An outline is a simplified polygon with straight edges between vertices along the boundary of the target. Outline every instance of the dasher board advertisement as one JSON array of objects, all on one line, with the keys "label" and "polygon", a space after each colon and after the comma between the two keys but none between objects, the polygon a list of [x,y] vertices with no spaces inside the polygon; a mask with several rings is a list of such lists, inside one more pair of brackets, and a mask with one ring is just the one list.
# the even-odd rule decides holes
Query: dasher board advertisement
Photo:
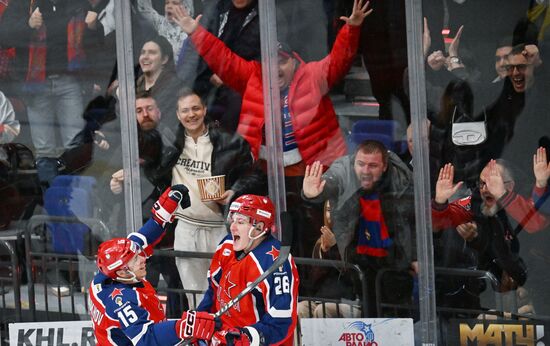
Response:
[{"label": "dasher board advertisement", "polygon": [[91,321],[63,321],[61,322],[49,322],[15,323],[9,324],[9,342],[10,346],[95,346],[96,344]]},{"label": "dasher board advertisement", "polygon": [[333,346],[410,346],[414,345],[413,319],[395,318],[396,319],[383,318],[355,319],[327,318],[319,319],[305,318],[300,319],[301,331],[301,345],[306,346],[316,346],[320,345]]},{"label": "dasher board advertisement", "polygon": [[451,320],[449,332],[449,336],[450,344],[473,346],[537,346],[550,346],[550,334],[549,326],[541,321],[513,320],[486,320],[468,319],[466,320]]}]

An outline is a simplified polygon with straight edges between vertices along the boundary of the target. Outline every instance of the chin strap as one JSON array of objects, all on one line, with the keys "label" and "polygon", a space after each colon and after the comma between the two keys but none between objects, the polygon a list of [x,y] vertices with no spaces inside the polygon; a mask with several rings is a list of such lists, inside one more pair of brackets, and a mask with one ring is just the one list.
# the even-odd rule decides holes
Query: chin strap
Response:
[{"label": "chin strap", "polygon": [[253,226],[249,229],[248,233],[249,241],[247,245],[243,250],[243,252],[247,253],[250,251],[250,247],[251,247],[254,240],[258,239],[266,234],[266,232],[265,230],[255,237],[252,236],[252,234],[253,230],[257,227]]},{"label": "chin strap", "polygon": [[117,281],[119,281],[125,283],[138,283],[139,281],[136,276],[134,272],[128,269],[126,271],[132,275],[130,278],[123,278],[119,276],[117,276]]}]

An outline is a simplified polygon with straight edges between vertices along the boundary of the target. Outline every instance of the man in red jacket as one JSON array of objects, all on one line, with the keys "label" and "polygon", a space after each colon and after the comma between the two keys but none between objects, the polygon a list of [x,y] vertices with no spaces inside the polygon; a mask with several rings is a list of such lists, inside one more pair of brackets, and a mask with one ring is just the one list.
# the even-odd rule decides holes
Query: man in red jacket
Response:
[{"label": "man in red jacket", "polygon": [[[303,162],[301,174],[305,171],[305,164],[311,164],[317,160],[326,166],[331,164],[334,159],[346,154],[346,147],[328,92],[349,70],[358,47],[359,28],[363,21],[372,11],[368,9],[368,2],[363,5],[363,0],[355,0],[353,11],[350,17],[340,17],[346,24],[340,31],[330,54],[322,60],[305,63],[290,48],[283,44],[279,46],[279,85],[281,89],[281,106],[283,118],[287,112],[290,128],[286,132],[295,139],[299,157],[284,158],[286,167]],[[246,61],[235,54],[213,35],[199,25],[200,15],[195,20],[181,11],[175,11],[175,17],[182,30],[188,34],[197,50],[213,71],[228,85],[243,95],[243,100],[238,131],[250,144],[255,158],[261,157],[260,148],[262,140],[262,132],[265,121],[264,116],[261,64],[256,61]]]},{"label": "man in red jacket", "polygon": [[[349,70],[358,47],[360,27],[364,20],[371,12],[364,0],[355,0],[352,13],[349,17],[340,17],[346,24],[340,31],[329,55],[322,60],[306,63],[286,45],[279,43],[279,83],[281,94],[281,112],[283,119],[282,127],[285,174],[288,195],[299,196],[306,165],[319,161],[325,166],[329,166],[337,158],[347,154],[347,148],[328,92]],[[234,53],[223,43],[199,24],[200,16],[194,19],[181,11],[175,11],[175,20],[189,36],[196,49],[216,75],[220,77],[225,84],[241,94],[243,99],[237,132],[248,141],[255,159],[265,158],[265,149],[262,145],[265,122],[261,64],[256,61],[247,61]],[[311,221],[301,220],[306,215],[310,215],[316,211],[302,211],[296,214],[294,224],[310,229],[299,229],[296,233],[301,235],[300,251],[296,255],[310,256],[318,228]],[[297,198],[296,202],[289,200],[287,204],[289,210],[300,210],[303,203]]]}]

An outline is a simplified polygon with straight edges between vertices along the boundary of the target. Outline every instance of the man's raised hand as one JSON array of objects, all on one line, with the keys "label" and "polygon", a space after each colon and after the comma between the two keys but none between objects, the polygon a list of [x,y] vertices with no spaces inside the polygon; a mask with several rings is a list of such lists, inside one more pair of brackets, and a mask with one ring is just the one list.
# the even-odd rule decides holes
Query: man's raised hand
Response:
[{"label": "man's raised hand", "polygon": [[457,192],[460,187],[461,187],[463,182],[459,182],[456,184],[453,183],[454,177],[454,166],[450,163],[446,163],[440,170],[438,178],[436,185],[436,194],[434,199],[436,203],[441,204],[447,203],[448,199]]},{"label": "man's raised hand", "polygon": [[459,49],[460,43],[460,39],[465,25],[461,25],[459,29],[448,48],[449,56],[450,57],[458,57],[459,55],[458,51]]},{"label": "man's raised hand", "polygon": [[494,159],[488,163],[489,174],[487,178],[486,185],[489,192],[497,199],[501,198],[506,192],[505,183],[501,173],[499,167]]},{"label": "man's raised hand", "polygon": [[550,177],[550,163],[548,163],[547,158],[546,149],[543,147],[539,147],[536,153],[533,157],[533,169],[536,180],[536,186],[540,188],[544,188],[548,185],[548,180]]},{"label": "man's raised hand", "polygon": [[349,17],[341,16],[340,19],[344,21],[348,24],[352,26],[360,26],[363,22],[366,17],[374,10],[368,9],[369,1],[363,4],[363,0],[354,0],[353,10]]},{"label": "man's raised hand", "polygon": [[314,198],[320,195],[324,188],[326,181],[321,179],[323,167],[319,161],[315,161],[311,166],[309,165],[306,166],[305,174],[303,182],[303,192],[305,197],[310,198]]},{"label": "man's raised hand", "polygon": [[423,54],[424,58],[426,58],[428,54],[429,50],[431,46],[431,34],[429,29],[428,22],[426,17],[424,17],[423,20],[423,41],[422,39],[423,45]]},{"label": "man's raised hand", "polygon": [[173,12],[173,16],[175,23],[177,23],[184,32],[190,35],[195,31],[199,24],[200,18],[201,20],[202,15],[197,16],[196,19],[193,19],[186,10],[186,9],[180,6],[175,6]]}]

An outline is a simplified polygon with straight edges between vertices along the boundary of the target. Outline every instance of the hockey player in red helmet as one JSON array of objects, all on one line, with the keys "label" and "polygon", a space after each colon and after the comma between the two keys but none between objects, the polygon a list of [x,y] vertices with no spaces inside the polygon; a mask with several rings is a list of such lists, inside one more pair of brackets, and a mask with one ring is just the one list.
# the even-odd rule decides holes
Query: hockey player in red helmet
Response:
[{"label": "hockey player in red helmet", "polygon": [[[252,282],[271,266],[279,254],[281,243],[273,237],[275,217],[275,208],[269,197],[254,195],[244,195],[237,198],[230,206],[228,217],[230,233],[220,243],[213,257],[208,274],[209,287],[197,309],[198,311],[215,312],[239,294],[248,284]],[[222,330],[215,333],[212,339],[212,345],[292,345],[297,316],[296,309],[298,289],[298,275],[293,258],[289,256],[280,269],[265,279],[249,294],[244,297],[221,316]]]},{"label": "hockey player in red helmet", "polygon": [[255,195],[243,195],[235,200],[230,206],[228,216],[228,222],[231,226],[232,222],[241,223],[245,221],[250,224],[250,228],[242,235],[238,231],[233,234],[233,247],[235,251],[240,251],[247,252],[256,246],[255,245],[262,241],[264,237],[272,231],[274,227],[275,213],[275,208],[271,200],[267,197]]},{"label": "hockey player in red helmet", "polygon": [[95,276],[90,286],[90,312],[98,345],[177,345],[183,340],[189,341],[210,340],[214,332],[216,323],[212,315],[204,312],[186,311],[180,320],[166,320],[165,314],[154,289],[145,278],[146,272],[145,262],[147,257],[151,255],[154,245],[160,241],[164,235],[166,224],[173,221],[173,215],[178,205],[186,209],[190,204],[187,188],[183,185],[175,185],[166,190],[152,208],[152,217],[136,232],[129,234],[127,238],[116,238],[103,242],[98,248],[97,263],[99,271]]}]

